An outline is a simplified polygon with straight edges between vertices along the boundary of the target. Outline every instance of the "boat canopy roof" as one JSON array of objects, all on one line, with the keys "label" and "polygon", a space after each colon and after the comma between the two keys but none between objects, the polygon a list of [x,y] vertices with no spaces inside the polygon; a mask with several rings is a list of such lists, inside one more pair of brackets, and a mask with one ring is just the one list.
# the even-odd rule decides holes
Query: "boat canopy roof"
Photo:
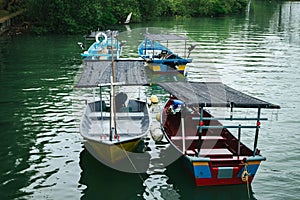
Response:
[{"label": "boat canopy roof", "polygon": [[187,38],[185,37],[173,34],[145,34],[145,37],[151,40],[161,41],[176,40],[187,40]]},{"label": "boat canopy roof", "polygon": [[[130,60],[118,60],[114,62],[115,73],[114,78],[114,82],[122,83],[122,85],[145,85],[156,84],[160,86],[172,95],[183,101],[187,105],[198,105],[202,107],[230,107],[253,108],[267,108],[278,109],[280,106],[261,100],[234,89],[220,82],[191,82],[186,80],[184,76],[175,70],[170,68],[168,72],[162,74],[158,74],[152,71],[147,67],[144,66],[144,63],[139,60],[134,61]],[[101,85],[107,85],[110,83],[112,70],[112,65],[111,61],[86,61],[86,64],[83,70],[82,74],[76,87],[97,87]]]},{"label": "boat canopy roof", "polygon": [[[76,87],[83,88],[93,87],[97,87],[102,84],[108,84],[111,82],[112,66],[112,62],[108,60],[107,61],[103,60],[104,61],[85,61],[85,65],[83,71]],[[121,82],[125,85],[146,85],[149,83],[147,79],[146,70],[143,63],[141,59],[140,61],[114,61],[114,82]]]},{"label": "boat canopy roof", "polygon": [[265,108],[278,109],[281,107],[256,98],[234,89],[220,82],[166,82],[162,83],[157,83],[172,95],[181,100],[187,105],[198,105],[201,107],[228,107],[251,108]]}]

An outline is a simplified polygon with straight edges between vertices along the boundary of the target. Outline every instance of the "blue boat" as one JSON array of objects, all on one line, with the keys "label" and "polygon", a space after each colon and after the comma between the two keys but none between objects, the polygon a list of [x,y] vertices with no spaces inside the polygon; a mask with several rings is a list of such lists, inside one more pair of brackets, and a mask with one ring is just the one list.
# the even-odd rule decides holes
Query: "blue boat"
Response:
[{"label": "blue boat", "polygon": [[122,46],[118,39],[118,31],[113,31],[107,30],[109,31],[102,32],[98,31],[95,35],[95,42],[89,47],[87,51],[84,51],[81,55],[84,59],[89,60],[111,60],[113,55],[114,60],[115,59],[119,59],[120,56],[122,52]]},{"label": "blue boat", "polygon": [[[164,72],[167,67],[173,68],[182,73],[184,73],[185,68],[186,64],[192,62],[192,58],[189,58],[190,53],[196,46],[191,46],[188,50],[188,56],[186,50],[186,38],[184,37],[172,34],[145,34],[145,38],[140,44],[138,48],[138,52],[141,58],[142,58],[150,65],[148,65],[153,71]],[[170,40],[185,40],[184,48],[185,46],[184,52],[184,56],[180,56],[174,53],[166,46],[162,45],[159,41],[166,41],[167,45]]]}]

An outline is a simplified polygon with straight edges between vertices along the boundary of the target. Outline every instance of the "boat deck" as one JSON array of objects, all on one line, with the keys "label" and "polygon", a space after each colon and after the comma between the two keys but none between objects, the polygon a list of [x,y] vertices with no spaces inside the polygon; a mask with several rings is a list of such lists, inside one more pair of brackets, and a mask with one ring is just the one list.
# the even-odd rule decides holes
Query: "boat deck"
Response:
[{"label": "boat deck", "polygon": [[[217,149],[200,149],[200,156],[205,157],[216,157],[224,159],[221,157],[232,157],[233,155],[234,154],[227,149],[225,148],[219,148]],[[198,149],[193,149],[195,150],[186,150],[186,154],[192,156],[194,156],[198,154]]]},{"label": "boat deck", "polygon": [[[144,117],[143,113],[130,113],[130,116],[129,113],[117,113],[117,118],[116,116],[117,122],[117,130],[126,130],[126,133],[140,134],[143,132],[142,127],[142,121]],[[104,112],[103,112],[101,116],[101,112],[93,112],[89,114],[89,116],[91,120],[90,133],[94,133],[99,136],[99,129],[102,134],[109,134],[110,128],[109,130],[110,124],[110,117],[109,119],[110,113]],[[122,132],[118,131],[119,134],[123,134]],[[102,118],[103,116],[103,120],[101,120]]]}]

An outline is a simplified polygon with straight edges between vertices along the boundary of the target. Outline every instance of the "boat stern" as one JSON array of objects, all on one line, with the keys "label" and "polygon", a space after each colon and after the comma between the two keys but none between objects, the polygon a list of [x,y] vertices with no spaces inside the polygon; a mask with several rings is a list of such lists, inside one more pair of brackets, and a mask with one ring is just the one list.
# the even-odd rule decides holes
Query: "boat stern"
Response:
[{"label": "boat stern", "polygon": [[267,159],[263,156],[257,155],[252,157],[242,158],[232,158],[231,160],[227,159],[219,160],[215,160],[211,158],[205,157],[198,157],[185,155],[187,156],[184,156],[185,164],[190,173],[193,177],[197,186],[227,185],[245,184],[249,184],[252,182],[262,160],[263,161]]}]

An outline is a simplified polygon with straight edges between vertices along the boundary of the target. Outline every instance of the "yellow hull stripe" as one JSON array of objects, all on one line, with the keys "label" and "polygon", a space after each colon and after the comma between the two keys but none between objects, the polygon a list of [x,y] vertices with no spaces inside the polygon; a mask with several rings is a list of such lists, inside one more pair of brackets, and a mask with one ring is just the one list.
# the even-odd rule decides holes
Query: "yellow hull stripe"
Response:
[{"label": "yellow hull stripe", "polygon": [[158,65],[154,65],[156,66],[152,66],[152,70],[155,71],[161,71],[160,66]]},{"label": "yellow hull stripe", "polygon": [[249,160],[248,165],[258,165],[262,162],[260,161],[250,161]]},{"label": "yellow hull stripe", "polygon": [[90,141],[88,141],[89,143],[98,155],[99,156],[103,159],[105,160],[113,163],[126,157],[127,152],[124,151],[126,151],[131,152],[137,145],[139,141],[133,141],[119,145],[121,144],[113,145],[108,145],[101,143]]},{"label": "yellow hull stripe", "polygon": [[184,71],[186,66],[184,65],[179,65],[178,68],[178,70],[183,71]]},{"label": "yellow hull stripe", "polygon": [[193,165],[196,166],[205,166],[209,165],[208,162],[193,162]]}]

